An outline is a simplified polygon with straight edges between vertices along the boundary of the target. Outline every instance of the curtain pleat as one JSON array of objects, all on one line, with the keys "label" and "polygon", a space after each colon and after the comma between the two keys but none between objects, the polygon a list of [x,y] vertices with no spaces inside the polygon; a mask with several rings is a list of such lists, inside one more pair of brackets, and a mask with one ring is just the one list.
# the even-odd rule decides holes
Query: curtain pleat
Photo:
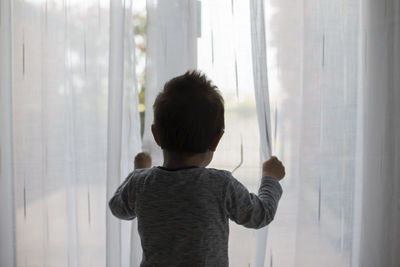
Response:
[{"label": "curtain pleat", "polygon": [[[261,163],[268,159],[272,154],[270,106],[268,80],[267,57],[267,50],[265,22],[264,7],[264,0],[250,0],[251,35],[253,74],[254,86],[257,109],[258,125],[260,133],[260,161]],[[268,227],[264,227],[256,232],[255,263],[255,267],[264,266],[265,262],[266,249],[267,245]]]},{"label": "curtain pleat", "polygon": [[[107,200],[113,196],[115,189],[119,186],[121,177],[122,121],[122,116],[124,65],[124,14],[125,2],[117,0],[114,1],[110,0],[110,35],[109,58],[109,77],[108,106],[107,151],[107,182],[106,186],[107,194]],[[108,267],[114,266],[121,267],[121,222],[111,214],[111,210],[107,209],[107,215],[106,228],[107,232],[106,243],[106,258]]]},{"label": "curtain pleat", "polygon": [[[108,112],[107,159],[107,200],[111,198],[118,186],[133,169],[133,160],[135,155],[141,150],[140,123],[138,108],[138,95],[135,62],[135,48],[134,37],[132,31],[133,27],[132,18],[132,1],[112,1],[110,3],[109,71],[108,102]],[[137,230],[137,223],[122,221],[112,215],[107,206],[107,225],[106,230],[107,234],[106,243],[107,266],[114,267],[118,267],[139,266],[141,259],[141,252],[140,239]]]},{"label": "curtain pleat", "polygon": [[358,180],[361,180],[362,189],[361,204],[360,233],[358,265],[367,267],[378,266],[400,266],[400,232],[399,228],[400,220],[400,107],[400,1],[396,0],[386,1],[367,1],[363,4],[362,31],[360,35],[363,59],[360,71],[362,86],[360,92],[360,122],[358,136],[361,148],[358,156],[361,160]]},{"label": "curtain pleat", "polygon": [[10,38],[12,30],[11,9],[12,11],[11,1],[1,1],[0,18],[0,127],[1,131],[0,136],[0,214],[2,215],[0,231],[0,265],[13,267],[16,266],[15,221],[14,188],[14,180],[13,130],[12,89],[11,85],[12,81],[12,43]]}]

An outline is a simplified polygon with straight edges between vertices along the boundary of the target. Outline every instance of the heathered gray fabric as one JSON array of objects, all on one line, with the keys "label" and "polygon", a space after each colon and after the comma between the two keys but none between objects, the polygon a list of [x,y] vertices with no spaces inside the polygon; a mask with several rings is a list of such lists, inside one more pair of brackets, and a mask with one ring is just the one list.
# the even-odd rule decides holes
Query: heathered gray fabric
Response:
[{"label": "heathered gray fabric", "polygon": [[263,177],[258,196],[250,192],[227,171],[208,168],[191,168],[172,171],[154,167],[149,169],[140,169],[132,172],[117,190],[109,204],[112,213],[118,218],[128,220],[138,217],[138,229],[141,239],[143,251],[143,259],[140,267],[157,266],[168,267],[177,266],[194,267],[212,266],[221,267],[228,266],[228,252],[229,218],[237,223],[249,228],[260,228],[267,225],[273,220],[282,191],[279,181],[271,177]]}]

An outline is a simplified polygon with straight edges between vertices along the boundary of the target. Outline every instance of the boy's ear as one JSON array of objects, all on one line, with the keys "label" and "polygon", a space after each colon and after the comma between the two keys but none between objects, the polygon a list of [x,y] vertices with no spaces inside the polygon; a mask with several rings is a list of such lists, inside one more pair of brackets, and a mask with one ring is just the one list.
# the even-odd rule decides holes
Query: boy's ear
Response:
[{"label": "boy's ear", "polygon": [[213,141],[210,147],[209,148],[210,151],[215,152],[216,149],[224,133],[224,130],[221,130],[215,137],[213,140]]},{"label": "boy's ear", "polygon": [[154,139],[157,144],[157,145],[161,147],[161,145],[158,137],[157,132],[155,128],[154,124],[152,124],[151,129],[153,136]]}]

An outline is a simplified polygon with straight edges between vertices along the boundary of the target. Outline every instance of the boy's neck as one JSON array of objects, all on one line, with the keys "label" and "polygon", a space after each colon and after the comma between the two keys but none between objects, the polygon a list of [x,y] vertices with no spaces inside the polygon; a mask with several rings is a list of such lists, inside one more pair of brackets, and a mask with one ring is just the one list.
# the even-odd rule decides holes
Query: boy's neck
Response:
[{"label": "boy's neck", "polygon": [[171,169],[173,169],[191,167],[206,167],[210,162],[212,158],[212,152],[210,151],[202,153],[198,153],[190,155],[184,155],[177,153],[173,152],[169,152],[164,150],[163,151],[164,160],[163,167]]}]

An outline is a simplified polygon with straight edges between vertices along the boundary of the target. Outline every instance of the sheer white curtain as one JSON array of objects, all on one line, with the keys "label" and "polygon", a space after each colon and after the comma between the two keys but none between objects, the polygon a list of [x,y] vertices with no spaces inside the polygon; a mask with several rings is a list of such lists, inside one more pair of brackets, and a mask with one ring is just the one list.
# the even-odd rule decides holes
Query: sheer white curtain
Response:
[{"label": "sheer white curtain", "polygon": [[266,1],[267,47],[272,112],[274,152],[286,163],[287,177],[283,183],[285,193],[282,198],[276,218],[270,229],[267,242],[266,259],[267,266],[350,266],[352,257],[355,210],[354,204],[355,189],[357,115],[356,117],[358,78],[358,34],[360,10],[358,1],[279,1]]},{"label": "sheer white curtain", "polygon": [[140,126],[137,105],[131,7],[132,1],[111,1],[97,0],[90,1],[12,0],[2,0],[0,4],[1,98],[1,158],[1,240],[0,266],[105,266],[107,260],[110,266],[129,266],[130,224],[122,224],[118,219],[110,218],[107,208],[107,199],[120,181],[132,168],[133,155],[140,150]]},{"label": "sheer white curtain", "polygon": [[[400,0],[375,1],[371,0],[338,1],[320,0],[277,0],[165,1],[147,0],[148,25],[147,29],[146,112],[143,149],[152,153],[156,165],[161,163],[160,152],[151,138],[152,103],[165,81],[192,68],[200,68],[218,85],[226,101],[226,130],[211,167],[228,169],[253,192],[259,185],[260,163],[271,151],[283,160],[287,168],[287,178],[283,181],[284,193],[277,215],[267,232],[250,230],[231,224],[229,250],[230,266],[400,266],[400,232],[400,180],[399,154],[400,150]],[[117,186],[132,168],[131,161],[141,146],[138,112],[131,8],[135,1],[94,0],[90,1],[2,0],[0,4],[0,165],[0,211],[2,215],[0,233],[0,266],[139,266],[141,251],[135,223],[122,222],[109,214],[106,202]]]},{"label": "sheer white curtain", "polygon": [[398,253],[400,241],[398,226],[399,222],[399,137],[399,52],[399,1],[284,1],[266,0],[267,47],[272,114],[272,131],[274,150],[287,164],[287,177],[284,183],[284,192],[277,216],[269,230],[265,266],[398,266],[400,262]]},{"label": "sheer white curtain", "polygon": [[[119,185],[132,170],[134,156],[141,151],[140,120],[138,110],[138,96],[136,76],[135,53],[132,6],[135,1],[128,1],[110,0],[109,54],[108,77],[108,108],[107,141],[107,164],[106,203],[110,199]],[[106,244],[106,266],[113,267],[138,265],[141,259],[141,252],[137,230],[137,224],[120,220],[113,216],[106,204],[106,229],[107,233]]]}]

